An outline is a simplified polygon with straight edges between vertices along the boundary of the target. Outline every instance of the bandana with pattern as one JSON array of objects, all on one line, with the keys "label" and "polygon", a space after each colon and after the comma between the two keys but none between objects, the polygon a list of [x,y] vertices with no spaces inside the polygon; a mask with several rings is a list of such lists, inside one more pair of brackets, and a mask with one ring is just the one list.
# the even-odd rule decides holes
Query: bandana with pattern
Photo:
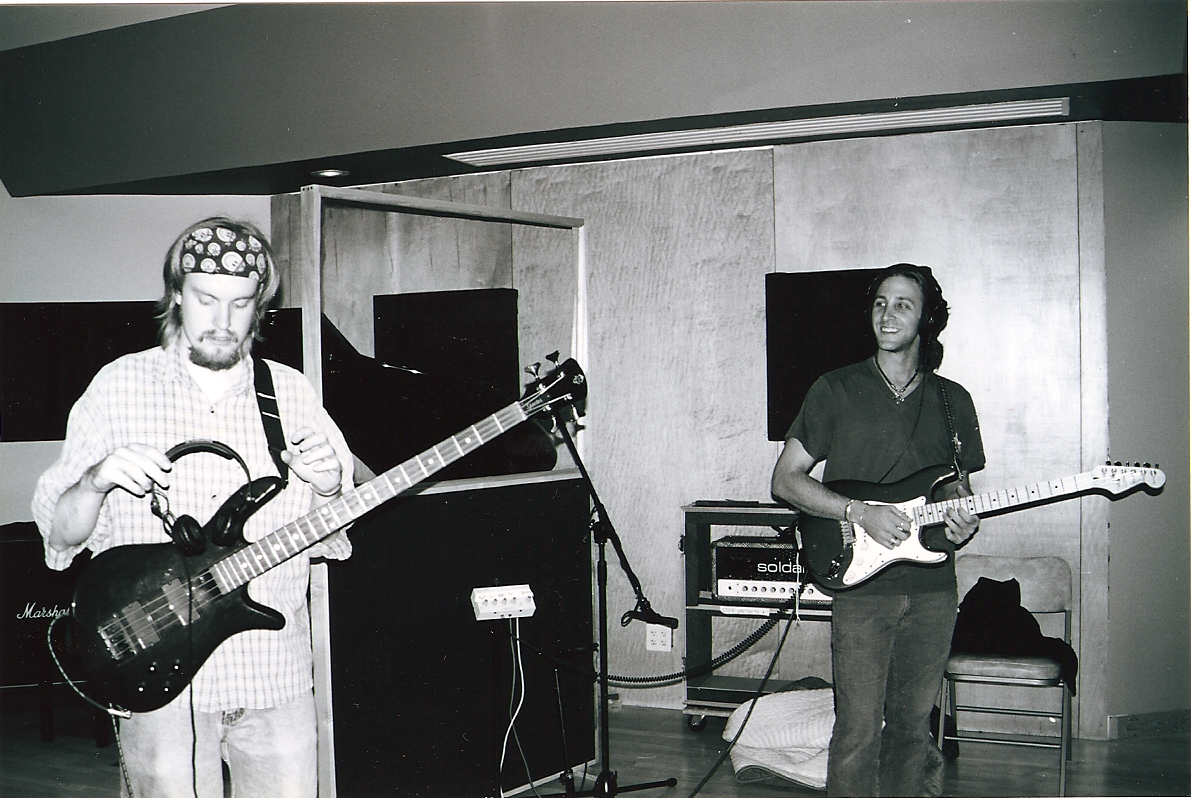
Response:
[{"label": "bandana with pattern", "polygon": [[268,258],[262,242],[252,234],[241,234],[234,230],[221,226],[208,227],[204,226],[193,231],[185,238],[182,246],[181,267],[183,273],[201,272],[215,274],[223,274],[259,280],[265,276],[268,265]]}]

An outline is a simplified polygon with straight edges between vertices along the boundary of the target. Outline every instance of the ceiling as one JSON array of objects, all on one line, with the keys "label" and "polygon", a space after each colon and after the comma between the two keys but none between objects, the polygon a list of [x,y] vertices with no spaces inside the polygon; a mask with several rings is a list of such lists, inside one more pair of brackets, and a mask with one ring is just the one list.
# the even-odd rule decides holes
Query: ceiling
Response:
[{"label": "ceiling", "polygon": [[[0,179],[13,197],[55,194],[277,194],[315,182],[356,185],[477,171],[481,168],[445,156],[461,151],[853,115],[866,115],[1051,97],[1069,98],[1067,121],[1093,119],[1186,122],[1186,4],[1177,0],[939,0],[803,2],[239,4],[235,5],[0,6]],[[647,144],[632,155],[743,145],[730,144]],[[772,144],[824,135],[760,137],[749,143]],[[312,172],[332,166],[350,173],[342,178],[317,178]],[[862,135],[880,135],[941,127],[874,130]]]}]

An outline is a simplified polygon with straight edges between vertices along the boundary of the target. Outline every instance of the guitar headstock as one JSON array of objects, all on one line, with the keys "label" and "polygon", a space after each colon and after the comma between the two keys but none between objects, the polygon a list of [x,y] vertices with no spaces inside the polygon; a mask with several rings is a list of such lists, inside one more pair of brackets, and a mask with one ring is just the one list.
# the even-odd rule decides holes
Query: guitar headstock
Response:
[{"label": "guitar headstock", "polygon": [[[587,395],[587,384],[585,376],[579,364],[573,359],[567,359],[530,383],[520,403],[526,414],[530,415],[565,404],[573,404],[583,401]],[[554,363],[557,358],[557,352],[547,359]]]},{"label": "guitar headstock", "polygon": [[1106,464],[1095,469],[1092,473],[1096,488],[1115,494],[1121,493],[1142,484],[1152,489],[1159,489],[1165,484],[1166,476],[1156,465],[1136,463],[1131,466],[1126,463],[1117,462]]}]

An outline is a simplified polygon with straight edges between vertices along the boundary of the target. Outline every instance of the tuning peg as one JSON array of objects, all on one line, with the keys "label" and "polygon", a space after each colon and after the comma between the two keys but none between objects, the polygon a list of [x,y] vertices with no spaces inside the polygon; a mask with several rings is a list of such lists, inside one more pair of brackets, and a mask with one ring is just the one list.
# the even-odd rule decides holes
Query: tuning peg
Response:
[{"label": "tuning peg", "polygon": [[1117,461],[1113,464],[1118,467],[1122,466],[1122,463],[1119,461]]},{"label": "tuning peg", "polygon": [[1145,464],[1144,462],[1144,467],[1147,468],[1147,469],[1152,467],[1150,463],[1146,462]]},{"label": "tuning peg", "polygon": [[560,356],[560,352],[556,350],[552,353],[547,355],[546,358],[548,360],[553,364],[557,365]]},{"label": "tuning peg", "polygon": [[540,378],[540,372],[541,362],[536,362],[524,368],[524,371],[536,380]]}]

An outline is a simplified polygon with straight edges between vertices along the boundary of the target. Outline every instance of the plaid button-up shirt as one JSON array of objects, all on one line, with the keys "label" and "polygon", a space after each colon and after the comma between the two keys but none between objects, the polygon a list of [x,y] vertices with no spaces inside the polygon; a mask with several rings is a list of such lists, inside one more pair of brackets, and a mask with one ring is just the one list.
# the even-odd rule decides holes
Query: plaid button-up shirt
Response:
[{"label": "plaid button-up shirt", "polygon": [[[103,367],[71,411],[62,452],[56,463],[39,478],[31,507],[42,536],[48,538],[54,507],[61,494],[80,479],[84,472],[119,447],[138,442],[165,451],[182,442],[202,439],[223,442],[241,455],[254,478],[278,473],[269,453],[253,386],[253,362],[247,360],[234,387],[213,403],[189,375],[181,346],[169,346],[124,356]],[[251,598],[281,612],[286,622],[283,630],[252,630],[233,635],[217,648],[192,681],[195,708],[204,711],[270,707],[287,702],[312,688],[312,659],[307,595],[310,556],[346,559],[352,550],[346,535],[338,532],[310,550],[289,559],[248,583]],[[52,569],[63,570],[84,547],[97,554],[115,546],[169,542],[161,520],[152,514],[149,497],[139,498],[117,487],[106,496],[93,534],[79,546],[59,552],[45,545],[46,561]],[[189,515],[204,524],[233,492],[243,485],[246,477],[238,463],[201,451],[177,459],[166,494],[174,516]],[[286,436],[305,426],[326,433],[343,466],[342,487],[351,488],[353,458],[340,430],[321,406],[306,377],[287,366],[269,362]],[[248,541],[256,541],[312,509],[312,487],[291,473],[287,488],[250,516],[243,530]]]}]

